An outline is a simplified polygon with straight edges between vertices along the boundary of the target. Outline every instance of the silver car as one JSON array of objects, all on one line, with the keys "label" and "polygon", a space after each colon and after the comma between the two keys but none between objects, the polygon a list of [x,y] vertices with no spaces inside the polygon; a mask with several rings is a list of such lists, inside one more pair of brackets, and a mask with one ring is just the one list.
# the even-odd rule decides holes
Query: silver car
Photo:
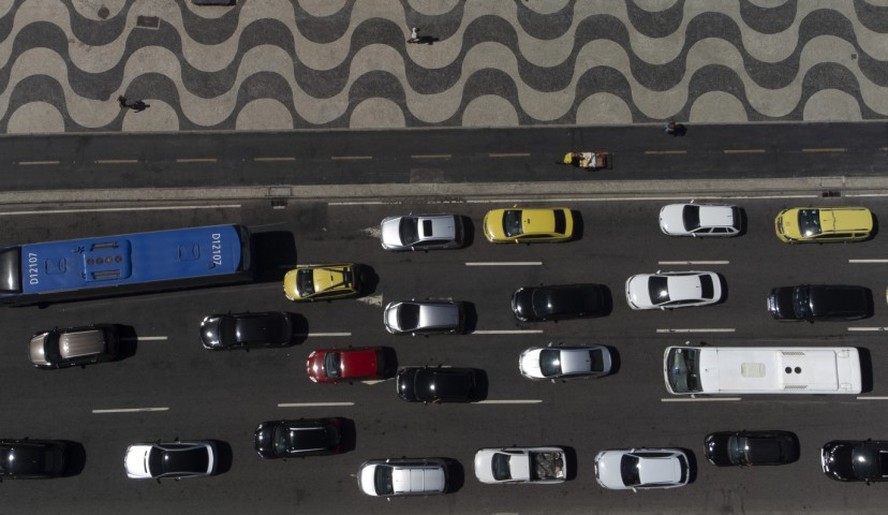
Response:
[{"label": "silver car", "polygon": [[674,236],[709,237],[729,237],[739,235],[741,227],[741,215],[738,207],[730,205],[694,204],[692,200],[692,203],[678,204],[670,204],[661,208],[659,217],[660,229],[664,234]]},{"label": "silver car", "polygon": [[367,495],[388,497],[393,496],[442,494],[447,491],[448,483],[447,464],[443,459],[435,458],[404,458],[400,459],[380,459],[370,460],[361,465],[357,475],[358,483],[360,490]]},{"label": "silver car", "polygon": [[519,358],[519,370],[524,377],[531,379],[550,379],[551,381],[604,376],[610,373],[613,360],[610,352],[607,347],[598,345],[590,346],[558,346],[554,347],[552,342],[546,347],[535,347],[529,348],[522,352]]},{"label": "silver car", "polygon": [[381,244],[384,249],[397,251],[410,250],[423,250],[460,248],[463,244],[464,231],[462,217],[458,215],[446,214],[439,214],[417,215],[411,215],[389,217],[383,220],[380,225]]},{"label": "silver car", "polygon": [[446,300],[437,300],[417,301],[391,301],[384,310],[384,323],[387,331],[393,334],[408,334],[415,335],[420,334],[463,333],[465,324],[464,303]]}]

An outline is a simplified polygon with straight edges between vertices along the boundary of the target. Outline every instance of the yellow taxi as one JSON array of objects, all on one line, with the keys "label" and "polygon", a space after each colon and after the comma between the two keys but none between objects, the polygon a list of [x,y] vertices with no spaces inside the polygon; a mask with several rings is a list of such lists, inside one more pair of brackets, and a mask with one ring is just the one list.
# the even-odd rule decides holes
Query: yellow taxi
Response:
[{"label": "yellow taxi", "polygon": [[487,240],[494,243],[523,243],[567,241],[573,237],[574,221],[570,208],[557,208],[523,209],[513,208],[511,209],[497,209],[489,211],[485,216],[483,222],[483,231]]},{"label": "yellow taxi", "polygon": [[289,300],[296,301],[339,298],[355,296],[360,293],[360,274],[358,266],[352,263],[343,264],[301,265],[285,274],[283,285],[285,295]]},{"label": "yellow taxi", "polygon": [[777,236],[781,241],[789,243],[806,242],[814,242],[819,243],[860,241],[869,238],[873,229],[873,216],[869,209],[861,207],[844,207],[826,208],[805,207],[786,209],[780,212],[775,219],[775,229]]}]

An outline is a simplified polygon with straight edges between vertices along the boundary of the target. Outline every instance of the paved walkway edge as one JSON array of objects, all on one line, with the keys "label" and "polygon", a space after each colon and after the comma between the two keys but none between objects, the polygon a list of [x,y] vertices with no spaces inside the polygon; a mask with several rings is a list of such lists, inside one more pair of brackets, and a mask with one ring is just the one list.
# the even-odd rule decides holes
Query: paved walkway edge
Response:
[{"label": "paved walkway edge", "polygon": [[174,202],[256,200],[333,201],[394,201],[407,198],[428,201],[459,201],[463,199],[543,200],[600,197],[701,198],[711,196],[742,198],[803,194],[823,196],[864,195],[888,195],[888,178],[835,176],[774,179],[732,179],[633,181],[629,180],[609,181],[502,183],[440,183],[329,185],[267,185],[243,187],[197,188],[153,188],[131,189],[14,191],[0,192],[0,206],[45,204]]}]

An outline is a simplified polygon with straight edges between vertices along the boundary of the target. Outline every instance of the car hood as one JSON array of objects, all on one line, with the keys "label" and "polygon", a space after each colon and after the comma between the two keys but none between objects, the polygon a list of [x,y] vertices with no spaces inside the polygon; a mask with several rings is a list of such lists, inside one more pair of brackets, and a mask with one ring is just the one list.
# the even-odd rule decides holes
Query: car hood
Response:
[{"label": "car hood", "polygon": [[599,484],[608,489],[623,489],[627,488],[624,484],[621,476],[620,467],[623,451],[603,451],[596,455],[594,463],[596,478]]},{"label": "car hood", "polygon": [[627,300],[635,307],[643,308],[644,307],[650,307],[652,303],[649,292],[648,283],[651,274],[639,274],[631,277],[627,280],[626,289]]},{"label": "car hood", "polygon": [[519,372],[528,377],[538,379],[543,379],[540,363],[540,355],[543,348],[531,348],[522,352],[519,358]]},{"label": "car hood", "polygon": [[667,234],[687,234],[683,221],[682,214],[685,204],[671,204],[661,208],[659,218],[661,229]]},{"label": "car hood", "polygon": [[525,321],[533,316],[532,300],[533,296],[534,288],[520,288],[513,293],[511,303],[513,312],[518,319]]},{"label": "car hood", "polygon": [[380,237],[383,248],[401,248],[403,247],[400,236],[400,217],[392,217],[384,220],[380,225]]},{"label": "car hood", "polygon": [[768,310],[775,319],[795,319],[795,314],[793,304],[793,287],[782,287],[772,289],[768,298]]},{"label": "car hood", "polygon": [[706,436],[704,443],[704,456],[711,462],[719,466],[731,465],[728,449],[728,441],[731,435],[730,433],[714,433]]},{"label": "car hood", "polygon": [[45,347],[46,339],[49,333],[45,332],[33,336],[30,341],[29,348],[31,362],[37,366],[46,366],[50,364],[45,352]]},{"label": "car hood", "polygon": [[152,445],[136,444],[128,447],[125,456],[125,469],[129,478],[140,479],[144,479],[152,477],[148,467],[148,457],[152,449]]}]

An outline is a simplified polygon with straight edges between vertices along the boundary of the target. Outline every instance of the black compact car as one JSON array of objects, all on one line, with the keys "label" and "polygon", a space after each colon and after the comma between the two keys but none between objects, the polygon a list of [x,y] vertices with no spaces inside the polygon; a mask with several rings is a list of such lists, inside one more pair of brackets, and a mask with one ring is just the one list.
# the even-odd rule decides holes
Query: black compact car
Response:
[{"label": "black compact car", "polygon": [[888,441],[876,441],[870,440],[861,440],[831,441],[822,447],[821,456],[822,471],[830,478],[839,481],[862,481],[867,483],[888,480]]},{"label": "black compact car", "polygon": [[857,286],[835,285],[800,285],[788,287],[781,287],[772,289],[768,298],[768,310],[775,319],[796,321],[801,320],[812,322],[819,320],[854,320],[866,318],[872,316],[873,310],[872,294],[868,288]]},{"label": "black compact car", "polygon": [[208,315],[202,321],[200,327],[200,338],[204,347],[211,350],[229,349],[247,347],[285,346],[292,341],[293,324],[290,315],[285,312],[266,312],[264,313],[236,313]]},{"label": "black compact car", "polygon": [[469,368],[433,367],[409,367],[400,370],[397,375],[397,383],[398,394],[401,399],[411,402],[471,402],[478,399],[480,393],[482,372],[478,370]]},{"label": "black compact car", "polygon": [[511,301],[512,311],[517,319],[523,321],[543,321],[587,317],[595,317],[607,315],[611,308],[610,292],[606,286],[595,284],[571,284],[520,288],[513,293]]},{"label": "black compact car", "polygon": [[256,429],[254,435],[254,444],[256,452],[261,458],[270,459],[336,454],[340,452],[342,437],[341,431],[343,423],[339,418],[286,420],[263,422]]},{"label": "black compact car", "polygon": [[735,431],[715,432],[707,435],[704,441],[704,455],[713,464],[719,466],[744,466],[779,465],[791,463],[798,460],[800,453],[799,440],[793,432],[775,430],[773,431]]},{"label": "black compact car", "polygon": [[66,465],[66,444],[60,440],[2,439],[0,443],[0,479],[39,479],[59,477],[63,475]]}]

